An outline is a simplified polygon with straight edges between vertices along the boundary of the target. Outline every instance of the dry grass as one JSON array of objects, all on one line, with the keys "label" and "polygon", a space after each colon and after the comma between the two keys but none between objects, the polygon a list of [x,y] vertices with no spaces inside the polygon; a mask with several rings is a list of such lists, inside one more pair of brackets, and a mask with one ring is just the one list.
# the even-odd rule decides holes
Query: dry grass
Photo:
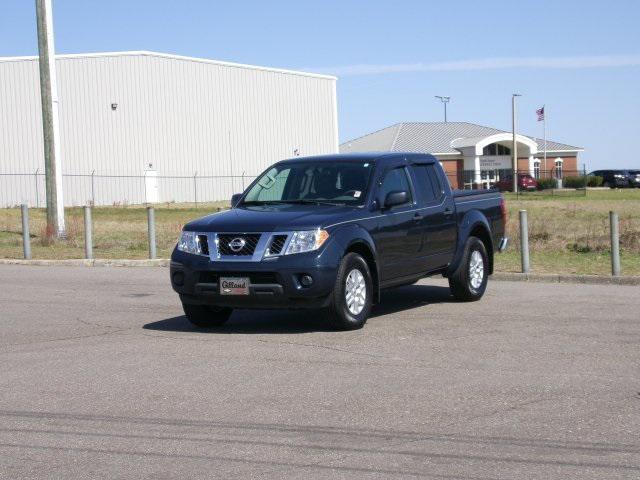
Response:
[{"label": "dry grass", "polygon": [[[146,208],[139,206],[120,206],[93,208],[93,228],[94,254],[95,258],[120,259],[140,259],[148,257],[148,250]],[[32,257],[42,259],[57,259],[84,258],[84,227],[83,212],[81,208],[67,208],[66,213],[67,239],[61,241],[52,240],[46,231],[46,215],[44,209],[30,209],[30,227],[32,242]],[[190,205],[163,204],[155,206],[156,214],[156,233],[158,256],[165,258],[169,257],[183,225],[190,220],[227,207],[226,201],[199,205],[197,209]],[[21,222],[19,209],[2,209],[0,213],[0,258],[22,258]]]},{"label": "dry grass", "polygon": [[497,269],[504,271],[520,271],[519,244],[520,240],[518,214],[521,209],[527,210],[529,225],[529,239],[532,270],[543,273],[565,273],[606,274],[610,273],[610,248],[609,211],[616,211],[619,216],[621,259],[623,273],[629,275],[640,275],[640,190],[614,190],[610,191],[590,191],[586,197],[544,197],[518,198],[510,194],[506,196],[510,219],[506,230],[511,242],[509,248],[504,254],[497,257]]},{"label": "dry grass", "polygon": [[[529,212],[531,263],[533,272],[604,274],[610,273],[608,212],[613,209],[620,215],[621,253],[622,269],[624,275],[640,275],[640,190],[590,192],[586,197],[554,197],[540,196],[519,199],[508,193],[507,202],[509,213],[508,234],[511,240],[508,251],[497,257],[497,269],[503,271],[518,271],[520,267],[519,244],[518,210],[525,209]],[[96,258],[144,258],[148,257],[146,209],[140,206],[96,207],[93,214],[94,232],[94,254]],[[68,237],[64,242],[47,239],[44,209],[31,209],[32,254],[34,258],[53,259],[82,258],[84,241],[82,208],[71,208],[66,210]],[[226,201],[199,206],[168,204],[156,205],[157,245],[159,257],[168,257],[183,225],[188,221],[220,208],[226,208]],[[0,213],[0,258],[22,258],[20,209],[2,209]]]}]

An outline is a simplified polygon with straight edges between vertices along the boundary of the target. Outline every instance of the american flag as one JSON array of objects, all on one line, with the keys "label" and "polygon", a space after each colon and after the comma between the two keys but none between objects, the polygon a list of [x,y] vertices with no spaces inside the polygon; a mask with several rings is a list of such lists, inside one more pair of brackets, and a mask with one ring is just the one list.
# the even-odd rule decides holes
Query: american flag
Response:
[{"label": "american flag", "polygon": [[544,106],[539,109],[536,110],[537,117],[538,121],[544,121],[545,116],[544,107]]}]

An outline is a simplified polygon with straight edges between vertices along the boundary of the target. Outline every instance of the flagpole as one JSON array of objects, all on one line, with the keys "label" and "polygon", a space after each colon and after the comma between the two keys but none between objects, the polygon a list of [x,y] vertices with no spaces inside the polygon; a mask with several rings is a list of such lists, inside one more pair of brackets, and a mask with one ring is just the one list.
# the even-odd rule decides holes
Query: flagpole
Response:
[{"label": "flagpole", "polygon": [[543,119],[544,141],[544,150],[543,159],[544,157],[543,163],[545,172],[547,172],[547,135],[546,118],[547,114],[546,109],[546,105],[543,105]]}]

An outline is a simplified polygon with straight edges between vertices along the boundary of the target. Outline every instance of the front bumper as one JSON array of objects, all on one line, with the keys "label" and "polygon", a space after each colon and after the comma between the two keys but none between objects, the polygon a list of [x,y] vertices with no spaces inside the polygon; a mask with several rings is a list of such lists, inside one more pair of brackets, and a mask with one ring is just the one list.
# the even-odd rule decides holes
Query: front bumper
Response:
[{"label": "front bumper", "polygon": [[[170,276],[172,287],[179,294],[182,303],[226,306],[237,308],[292,308],[316,308],[325,306],[334,287],[340,257],[335,256],[332,248],[326,248],[320,253],[314,252],[282,256],[257,261],[237,262],[213,261],[208,257],[188,254],[175,250],[170,265]],[[249,295],[220,295],[219,277],[249,277]],[[309,275],[314,279],[311,286],[303,286],[300,280],[301,275]]]}]

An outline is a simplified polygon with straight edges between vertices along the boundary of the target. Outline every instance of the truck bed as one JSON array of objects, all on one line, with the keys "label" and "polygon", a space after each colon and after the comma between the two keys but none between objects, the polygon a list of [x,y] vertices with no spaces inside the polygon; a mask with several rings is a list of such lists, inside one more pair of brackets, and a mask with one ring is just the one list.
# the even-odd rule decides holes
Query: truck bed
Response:
[{"label": "truck bed", "polygon": [[486,217],[490,224],[494,245],[497,246],[501,238],[505,236],[505,226],[506,218],[502,218],[506,213],[502,194],[496,189],[490,189],[488,190],[452,190],[453,199],[455,204],[457,217],[459,222],[470,212],[476,210],[482,213]]}]

